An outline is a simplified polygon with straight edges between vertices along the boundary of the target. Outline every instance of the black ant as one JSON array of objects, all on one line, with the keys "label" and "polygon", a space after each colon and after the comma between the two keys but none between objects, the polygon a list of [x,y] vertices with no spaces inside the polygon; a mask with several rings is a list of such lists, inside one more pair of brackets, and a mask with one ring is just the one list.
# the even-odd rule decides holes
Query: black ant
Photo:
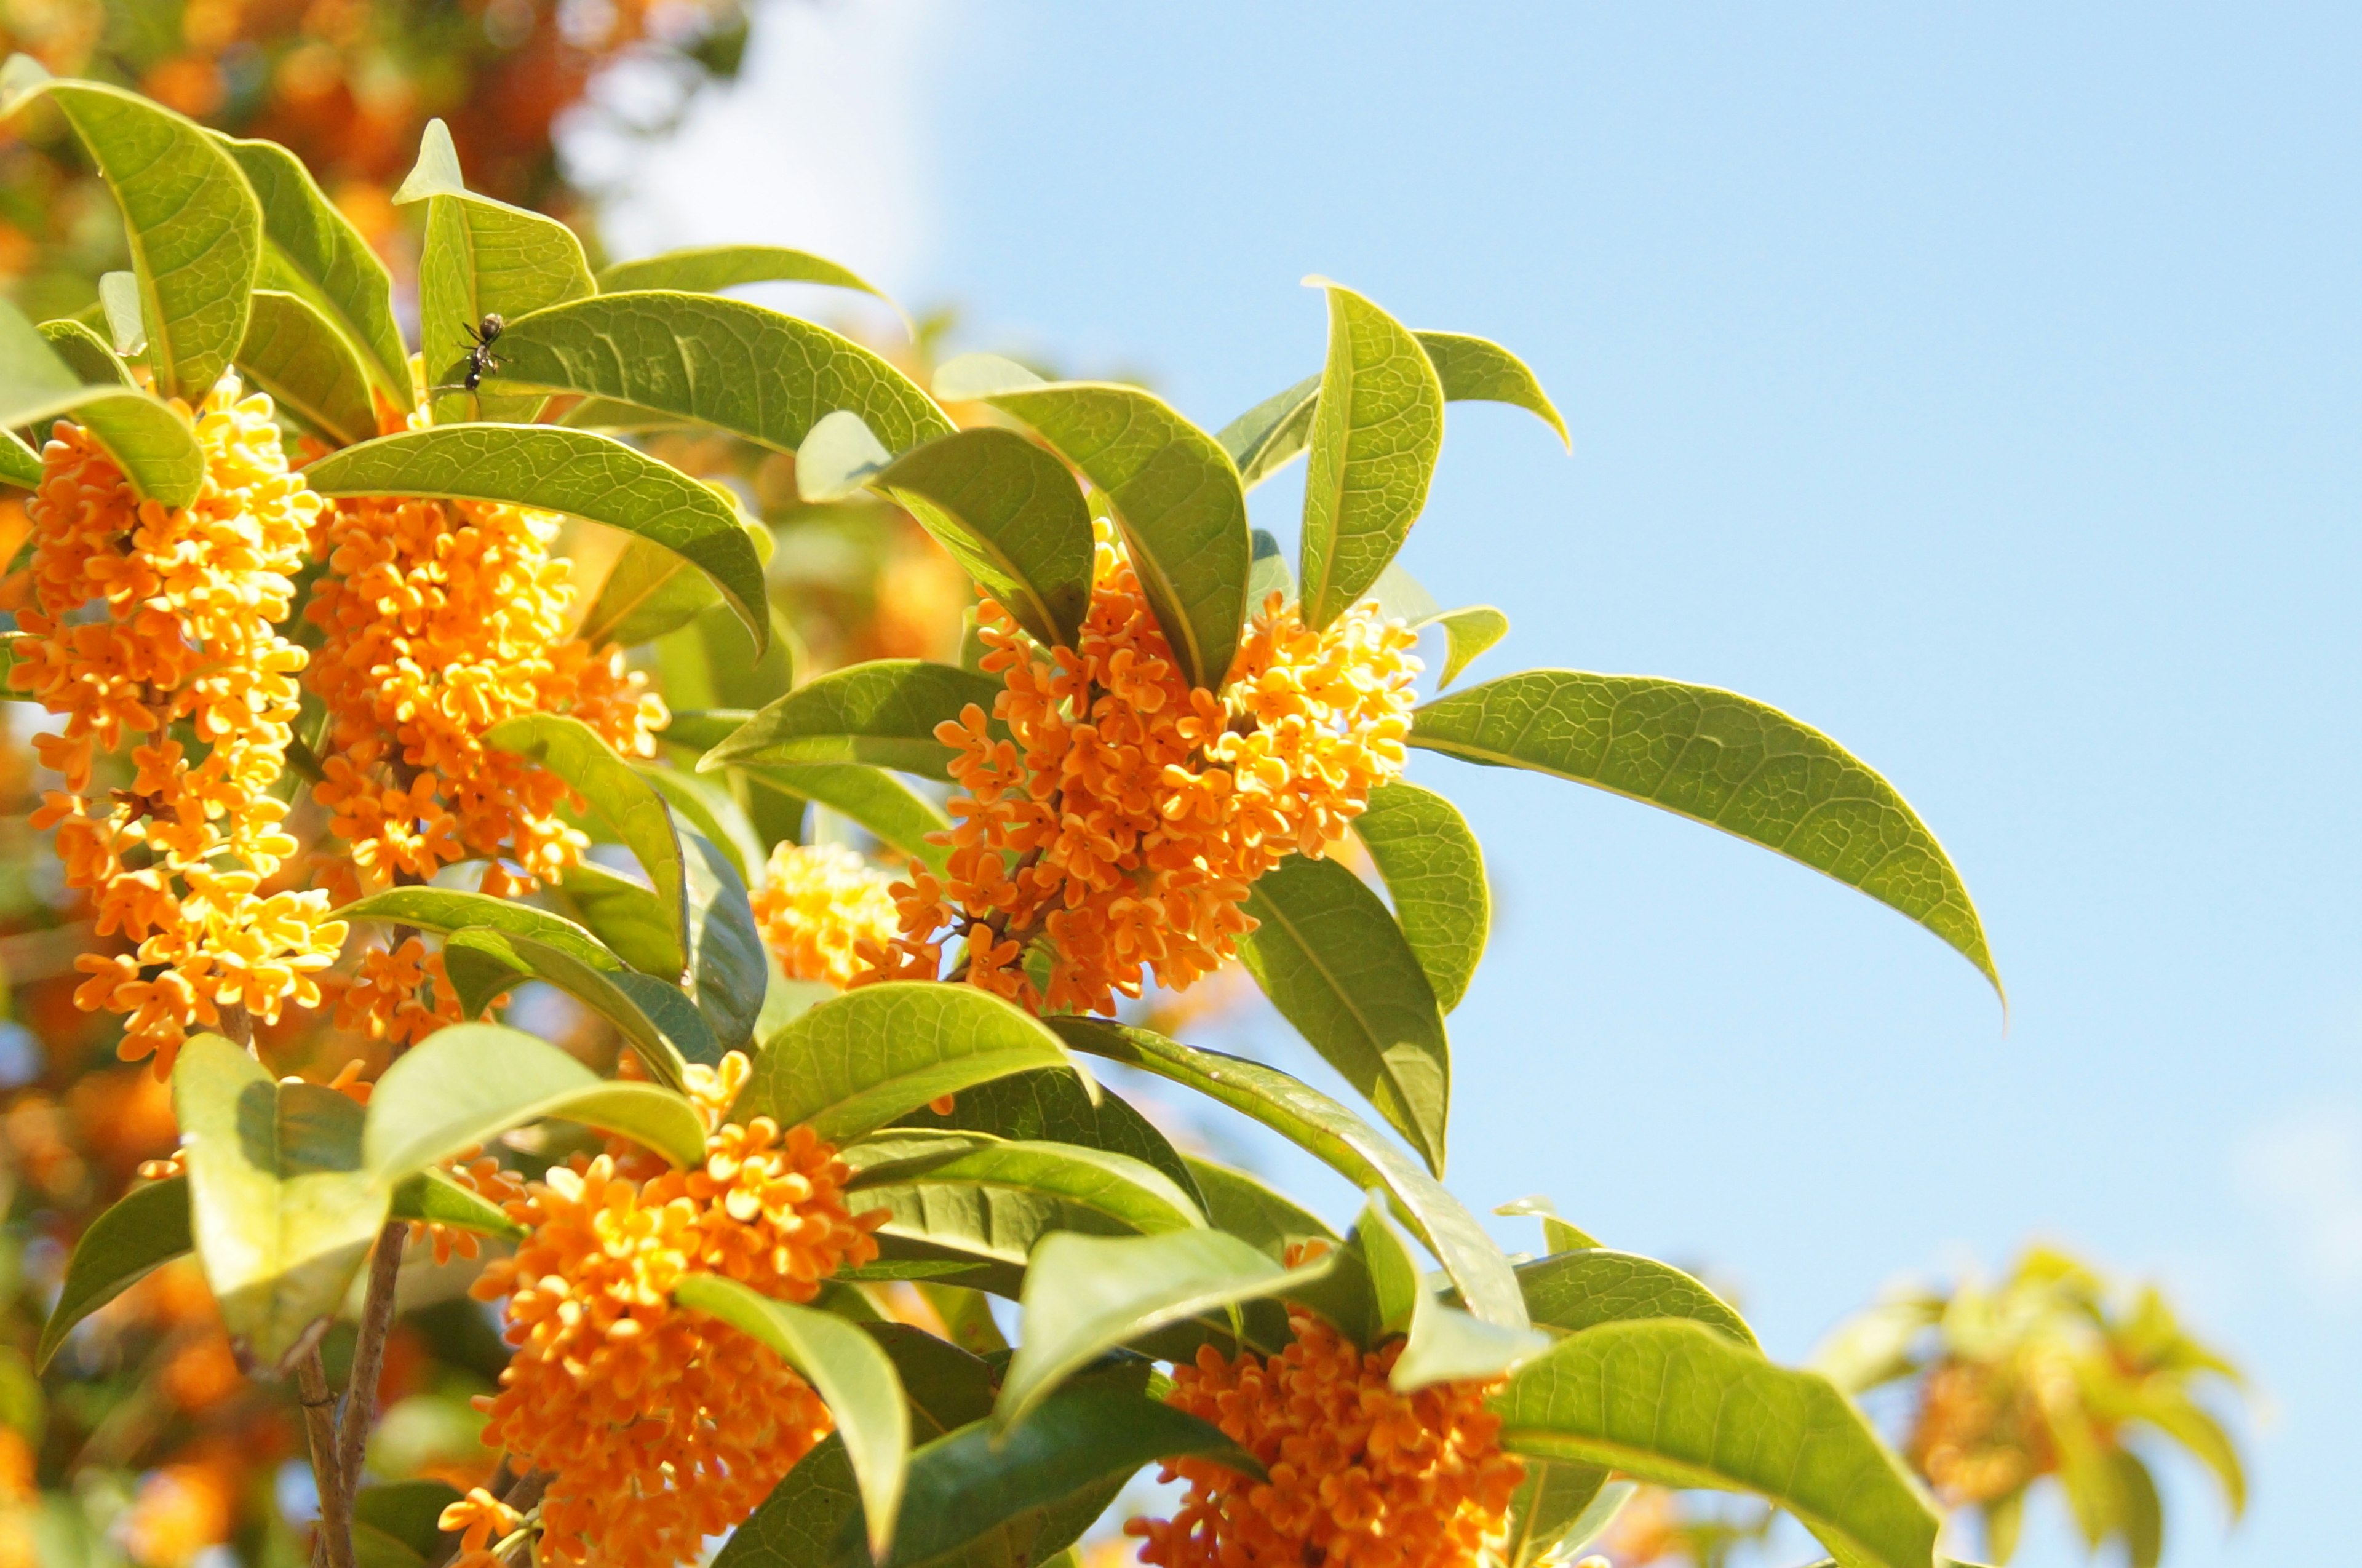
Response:
[{"label": "black ant", "polygon": [[487,313],[478,327],[467,328],[467,370],[463,382],[464,389],[471,393],[477,392],[485,374],[497,372],[502,362],[491,352],[491,345],[499,338],[505,327],[504,318],[497,313]]}]

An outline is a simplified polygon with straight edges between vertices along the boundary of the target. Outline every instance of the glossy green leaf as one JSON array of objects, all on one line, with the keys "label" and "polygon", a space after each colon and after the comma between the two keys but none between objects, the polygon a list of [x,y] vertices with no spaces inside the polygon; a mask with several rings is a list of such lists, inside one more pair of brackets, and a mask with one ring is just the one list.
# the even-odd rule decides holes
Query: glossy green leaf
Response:
[{"label": "glossy green leaf", "polygon": [[187,1179],[176,1176],[136,1187],[94,1220],[77,1242],[68,1261],[59,1297],[42,1330],[34,1359],[37,1370],[45,1369],[73,1328],[160,1264],[193,1249]]},{"label": "glossy green leaf", "polygon": [[1367,298],[1339,285],[1314,279],[1327,291],[1330,316],[1330,347],[1310,433],[1299,567],[1302,614],[1308,627],[1321,629],[1365,593],[1394,558],[1424,507],[1442,439],[1444,391],[1434,369],[1414,336]]},{"label": "glossy green leaf", "polygon": [[733,506],[701,482],[611,437],[551,426],[460,426],[403,432],[345,448],[314,463],[304,471],[308,486],[320,494],[406,496],[504,502],[568,514],[644,537],[679,555],[707,574],[762,646],[768,644],[769,625],[760,556]]},{"label": "glossy green leaf", "polygon": [[1474,605],[1440,613],[1431,618],[1431,624],[1440,624],[1446,634],[1447,658],[1439,675],[1438,690],[1447,690],[1475,658],[1498,643],[1510,630],[1506,613],[1490,605]]},{"label": "glossy green leaf", "polygon": [[722,1319],[771,1348],[821,1394],[844,1442],[868,1523],[866,1544],[873,1558],[884,1559],[891,1544],[910,1455],[911,1422],[896,1366],[877,1342],[858,1328],[829,1313],[772,1300],[732,1280],[714,1275],[684,1276],[673,1292],[678,1302]]},{"label": "glossy green leaf", "polygon": [[27,56],[17,55],[0,76],[0,116],[12,116],[34,97],[46,94],[73,127],[121,210],[138,287],[156,392],[197,403],[227,368],[246,332],[248,294],[256,278],[261,250],[262,214],[252,190],[227,152],[196,124],[128,91],[97,83],[50,78]]},{"label": "glossy green leaf", "polygon": [[1053,455],[1010,430],[985,427],[955,433],[904,454],[868,482],[911,514],[1033,637],[1046,645],[1076,647],[1090,601],[1095,549],[1089,510],[1070,471]]},{"label": "glossy green leaf", "polygon": [[578,634],[593,646],[637,646],[684,627],[721,601],[711,580],[668,549],[642,537],[633,537],[611,571]]},{"label": "glossy green leaf", "polygon": [[1223,427],[1217,437],[1238,467],[1243,486],[1250,490],[1304,450],[1310,435],[1322,377],[1315,374],[1253,406]]},{"label": "glossy green leaf", "polygon": [[961,1090],[948,1113],[922,1108],[901,1119],[900,1125],[916,1128],[977,1132],[1009,1140],[1068,1143],[1123,1154],[1148,1164],[1168,1176],[1201,1209],[1205,1208],[1188,1162],[1148,1119],[1114,1094],[1102,1090],[1094,1098],[1076,1074],[1063,1069],[1043,1069],[1007,1076]]},{"label": "glossy green leaf", "polygon": [[12,306],[0,301],[0,426],[23,427],[69,414],[84,425],[116,460],[138,493],[173,507],[189,505],[202,490],[205,459],[190,422],[160,400],[117,383],[89,384],[62,359],[48,339]]},{"label": "glossy green leaf", "polygon": [[882,358],[829,329],[743,301],[675,291],[611,293],[511,318],[496,349],[501,364],[487,385],[607,398],[735,434],[778,451],[795,453],[822,417],[837,411],[853,412],[893,452],[952,432],[951,421],[919,387]]},{"label": "glossy green leaf", "polygon": [[1421,330],[1415,335],[1436,370],[1447,399],[1453,401],[1490,401],[1524,408],[1551,427],[1571,451],[1571,438],[1564,421],[1531,370],[1519,358],[1496,343],[1471,335]]},{"label": "glossy green leaf", "polygon": [[1259,1179],[1233,1167],[1192,1156],[1183,1156],[1202,1198],[1202,1205],[1211,1225],[1247,1241],[1275,1261],[1284,1261],[1290,1245],[1317,1238],[1333,1243],[1340,1239],[1324,1220]]},{"label": "glossy green leaf", "polygon": [[1701,1322],[1753,1350],[1760,1348],[1750,1328],[1738,1313],[1705,1285],[1677,1268],[1638,1254],[1595,1248],[1559,1253],[1519,1265],[1517,1272],[1531,1321],[1541,1327],[1575,1333],[1605,1322],[1675,1317]]},{"label": "glossy green leaf", "polygon": [[[543,713],[512,718],[491,727],[482,737],[487,746],[521,756],[553,772],[590,803],[590,810],[632,851],[667,913],[675,938],[685,944],[688,918],[687,877],[680,837],[662,793],[584,722],[568,716]],[[679,968],[663,977],[679,979]]]},{"label": "glossy green leaf", "polygon": [[1445,797],[1399,780],[1374,790],[1353,826],[1385,884],[1402,935],[1415,954],[1440,1005],[1448,1012],[1459,1005],[1481,959],[1489,932],[1490,902],[1480,845],[1457,809]]},{"label": "glossy green leaf", "polygon": [[1245,596],[1252,549],[1243,493],[1235,469],[1219,443],[1150,393],[1127,385],[1075,382],[1048,384],[997,393],[985,401],[1026,423],[1110,499],[1139,580],[1182,672],[1196,686],[1217,690],[1227,679],[1247,610]]},{"label": "glossy green leaf", "polygon": [[970,703],[989,714],[1003,686],[998,679],[949,666],[909,659],[868,661],[822,676],[767,706],[700,761],[699,771],[756,763],[863,763],[947,780],[952,750],[934,736],[938,724],[957,721]]},{"label": "glossy green leaf", "polygon": [[1490,1321],[1523,1328],[1528,1320],[1515,1274],[1481,1223],[1450,1192],[1388,1140],[1342,1105],[1283,1072],[1256,1062],[1187,1045],[1149,1031],[1091,1019],[1062,1017],[1048,1021],[1070,1047],[1130,1065],[1199,1091],[1275,1131],[1363,1189],[1380,1188],[1387,1193],[1406,1222],[1443,1264],[1473,1311]]},{"label": "glossy green leaf", "polygon": [[[860,1326],[892,1363],[904,1394],[913,1436],[923,1442],[987,1417],[991,1408],[996,1374],[992,1365],[975,1354],[911,1325],[889,1321],[868,1321]],[[841,1271],[836,1278],[864,1277],[867,1271]],[[924,1278],[924,1274],[903,1274],[900,1277]],[[955,1265],[931,1265],[940,1270]]]},{"label": "glossy green leaf", "polygon": [[1938,1520],[1899,1464],[1857,1410],[1818,1375],[1781,1368],[1704,1324],[1673,1319],[1605,1324],[1569,1337],[1517,1373],[1490,1406],[1504,1418],[1499,1440],[1509,1452],[1606,1465],[1661,1485],[1752,1491],[1795,1515],[1848,1568],[1926,1568],[1932,1560]]},{"label": "glossy green leaf", "polygon": [[[1067,1377],[1112,1350],[1187,1318],[1282,1294],[1293,1282],[1290,1274],[1246,1241],[1216,1230],[1196,1229],[1125,1238],[1059,1232],[1043,1237],[1032,1254],[1022,1292],[1022,1335],[994,1406],[993,1421],[1003,1428],[1032,1411]],[[1318,1262],[1297,1274],[1309,1276],[1326,1271]]]},{"label": "glossy green leaf", "polygon": [[1502,678],[1429,702],[1416,711],[1410,744],[1481,764],[1528,768],[1600,788],[1684,815],[1782,853],[1863,892],[1924,925],[1969,959],[2000,990],[1981,924],[1958,872],[1930,831],[1891,785],[1827,736],[1765,705],[1731,692],[1650,678],[1540,670]]},{"label": "glossy green leaf", "polygon": [[463,385],[471,332],[491,314],[513,321],[548,306],[592,294],[596,291],[579,239],[558,221],[467,191],[448,130],[439,119],[427,122],[417,163],[392,199],[396,205],[425,200],[429,206],[418,277],[421,341],[436,424],[447,425],[460,420],[531,421],[545,399],[469,393]]},{"label": "glossy green leaf", "polygon": [[278,1368],[310,1341],[337,1308],[385,1220],[389,1192],[364,1168],[361,1107],[337,1091],[307,1083],[279,1085],[260,1064],[218,1034],[199,1034],[184,1044],[172,1073],[174,1112],[184,1137],[193,1238],[227,1332],[266,1367]]},{"label": "glossy green leaf", "polygon": [[950,833],[951,823],[943,808],[918,793],[884,768],[856,763],[754,764],[737,769],[756,787],[817,803],[851,820],[876,836],[888,850],[911,856],[940,872],[948,857],[949,845],[929,842],[931,835]]},{"label": "glossy green leaf", "polygon": [[745,883],[723,850],[698,833],[683,833],[689,909],[687,990],[723,1050],[752,1051],[756,1020],[764,1006],[769,970],[768,954],[752,911]]},{"label": "glossy green leaf", "polygon": [[1241,958],[1264,993],[1314,1048],[1404,1136],[1439,1175],[1444,1167],[1451,1062],[1441,1008],[1402,929],[1374,891],[1335,861],[1290,856],[1254,883],[1243,908],[1261,923],[1237,944]]},{"label": "glossy green leaf", "polygon": [[514,1029],[473,1022],[445,1027],[395,1060],[378,1082],[369,1109],[362,1149],[370,1173],[389,1183],[484,1143],[513,1128],[550,1117],[572,1121],[642,1143],[679,1165],[701,1165],[706,1150],[702,1125],[688,1099],[659,1086],[601,1078],[560,1049]]},{"label": "glossy green leaf", "polygon": [[377,420],[367,370],[350,343],[318,310],[293,293],[259,289],[254,293],[246,335],[237,354],[237,365],[256,389],[269,393],[281,410],[337,446],[370,439],[377,432]]},{"label": "glossy green leaf", "polygon": [[743,884],[750,885],[760,877],[765,858],[764,849],[744,811],[719,779],[654,764],[634,763],[634,767],[672,808],[678,823],[686,832],[703,835],[727,858]]},{"label": "glossy green leaf", "polygon": [[393,309],[392,280],[384,265],[350,221],[329,201],[297,158],[276,142],[218,138],[259,200],[263,220],[263,242],[259,285],[295,294],[328,319],[359,349],[371,381],[405,413],[414,405],[412,375]]},{"label": "glossy green leaf", "polygon": [[912,981],[871,985],[814,1006],[764,1046],[734,1116],[768,1115],[784,1129],[809,1123],[823,1140],[838,1143],[896,1120],[935,1099],[1015,1072],[1047,1066],[1080,1071],[1055,1033],[1015,1006],[974,988]]},{"label": "glossy green leaf", "polygon": [[590,861],[568,870],[562,885],[552,890],[559,906],[610,950],[640,973],[678,984],[688,964],[684,933],[676,922],[679,911],[636,877]]},{"label": "glossy green leaf", "polygon": [[528,1228],[509,1217],[502,1209],[438,1169],[426,1168],[393,1185],[388,1218],[438,1225],[513,1241],[522,1240],[530,1234]]},{"label": "glossy green leaf", "polygon": [[886,293],[842,265],[802,250],[767,245],[722,245],[675,249],[649,257],[611,264],[598,272],[598,283],[602,293],[659,290],[711,293],[746,284],[777,282],[818,284],[866,293],[895,308],[899,316],[901,310]]},{"label": "glossy green leaf", "polygon": [[[906,1201],[889,1190],[917,1184],[932,1189],[923,1201],[940,1201],[950,1189],[977,1188],[977,1204],[989,1209],[1004,1192],[1021,1202],[1040,1202],[1075,1219],[1071,1227],[1100,1233],[1153,1233],[1204,1227],[1204,1218],[1189,1192],[1145,1162],[1107,1151],[1055,1143],[1004,1141],[976,1134],[931,1132],[911,1129],[889,1132],[878,1140],[888,1156],[877,1164],[848,1148],[844,1155],[856,1169],[847,1187],[900,1213]],[[989,1255],[1007,1256],[1010,1243],[1004,1229]]]}]

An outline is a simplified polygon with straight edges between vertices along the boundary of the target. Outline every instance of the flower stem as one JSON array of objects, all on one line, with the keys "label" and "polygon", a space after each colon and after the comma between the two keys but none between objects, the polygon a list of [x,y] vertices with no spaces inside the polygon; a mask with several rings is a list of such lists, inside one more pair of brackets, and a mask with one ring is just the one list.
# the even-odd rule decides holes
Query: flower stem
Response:
[{"label": "flower stem", "polygon": [[354,1568],[349,1499],[337,1461],[334,1402],[317,1345],[306,1351],[296,1364],[300,1405],[303,1409],[320,1506],[319,1531],[328,1568]]}]

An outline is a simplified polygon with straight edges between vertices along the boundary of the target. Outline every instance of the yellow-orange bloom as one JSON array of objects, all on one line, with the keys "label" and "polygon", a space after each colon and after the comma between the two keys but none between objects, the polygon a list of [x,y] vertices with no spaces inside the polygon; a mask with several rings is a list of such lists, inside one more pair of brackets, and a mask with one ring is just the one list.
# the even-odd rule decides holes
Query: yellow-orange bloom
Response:
[{"label": "yellow-orange bloom", "polygon": [[[1178,668],[1120,544],[1100,524],[1092,603],[1076,646],[1038,654],[1000,605],[986,598],[979,613],[985,668],[1004,679],[992,712],[1012,737],[997,741],[977,704],[935,733],[958,753],[949,767],[966,792],[951,801],[950,854],[941,879],[916,864],[897,891],[901,930],[892,943],[863,947],[867,979],[937,977],[948,941],[965,938],[964,978],[1036,1010],[1111,1013],[1116,994],[1139,997],[1148,977],[1177,991],[1220,966],[1254,922],[1241,907],[1252,882],[1290,854],[1322,856],[1363,809],[1370,790],[1401,775],[1417,672],[1414,635],[1365,601],[1315,634],[1275,591],[1249,624],[1222,696],[1191,686]],[[1037,940],[1047,949],[1046,984],[1027,974],[1025,957]]]},{"label": "yellow-orange bloom", "polygon": [[[79,1007],[129,1014],[120,1053],[127,1061],[151,1055],[164,1077],[191,1026],[219,1027],[221,1008],[239,1005],[258,1021],[275,1021],[284,1005],[317,1006],[320,972],[333,962],[346,934],[319,892],[261,891],[297,846],[281,824],[289,808],[270,791],[282,768],[306,654],[274,629],[287,615],[318,501],[288,469],[267,396],[240,397],[236,379],[224,377],[193,415],[207,473],[198,500],[182,510],[137,499],[116,463],[86,432],[61,421],[43,454],[43,481],[28,508],[34,525],[33,591],[38,607],[22,612],[12,685],[67,719],[61,732],[36,739],[41,762],[63,775],[64,790],[48,792],[32,823],[52,829],[68,885],[94,891],[98,934],[122,933],[136,952],[80,956]],[[130,745],[131,784],[92,798],[96,755]]]},{"label": "yellow-orange bloom", "polygon": [[753,911],[784,974],[791,979],[822,982],[843,988],[865,967],[857,953],[862,943],[883,946],[896,936],[900,923],[889,877],[870,867],[856,853],[839,845],[801,845],[784,842],[773,850],[764,881],[752,899]]},{"label": "yellow-orange bloom", "polygon": [[1296,1342],[1269,1359],[1244,1352],[1233,1362],[1202,1346],[1194,1366],[1176,1367],[1168,1403],[1213,1423],[1264,1463],[1271,1479],[1259,1483],[1207,1460],[1181,1459],[1166,1468],[1163,1479],[1186,1478],[1189,1487],[1173,1518],[1130,1520],[1126,1532],[1144,1538],[1141,1562],[1168,1568],[1471,1568],[1488,1546],[1498,1545],[1523,1463],[1497,1446],[1498,1419],[1483,1404],[1497,1383],[1461,1382],[1397,1394],[1386,1381],[1403,1341],[1364,1353],[1316,1318],[1291,1313]]},{"label": "yellow-orange bloom", "polygon": [[647,1154],[610,1153],[553,1169],[506,1208],[533,1232],[512,1257],[492,1262],[474,1287],[480,1299],[506,1297],[507,1337],[516,1352],[487,1408],[486,1444],[508,1449],[519,1467],[552,1473],[541,1507],[540,1562],[607,1568],[668,1568],[695,1555],[700,1540],[740,1523],[833,1424],[818,1396],[769,1349],[701,1313],[673,1306],[670,1293],[684,1275],[705,1272],[737,1280],[774,1297],[806,1302],[838,1267],[875,1257],[874,1218],[852,1216],[843,1200],[847,1167],[805,1127],[784,1132],[767,1120],[712,1126],[749,1069],[735,1053],[718,1072],[692,1068],[692,1093],[712,1125],[705,1165],[685,1172],[662,1168]]},{"label": "yellow-orange bloom", "polygon": [[438,1518],[437,1529],[444,1532],[460,1534],[461,1540],[450,1568],[495,1568],[497,1561],[491,1549],[493,1543],[513,1532],[523,1523],[523,1516],[481,1487],[473,1487],[460,1500],[447,1506]]}]

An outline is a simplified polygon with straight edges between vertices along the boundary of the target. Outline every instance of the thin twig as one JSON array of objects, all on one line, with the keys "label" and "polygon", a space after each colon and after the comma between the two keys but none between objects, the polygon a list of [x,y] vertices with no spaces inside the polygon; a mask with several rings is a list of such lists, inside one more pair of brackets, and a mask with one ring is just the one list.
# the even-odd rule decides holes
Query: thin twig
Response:
[{"label": "thin twig", "polygon": [[320,1502],[319,1529],[329,1568],[354,1568],[348,1495],[337,1462],[333,1394],[329,1388],[317,1345],[306,1351],[296,1364],[299,1394]]},{"label": "thin twig", "polygon": [[394,1313],[398,1273],[408,1234],[408,1221],[390,1220],[380,1231],[372,1259],[339,1429],[337,1452],[339,1473],[356,1486],[361,1472],[363,1452],[377,1395],[386,1345]]},{"label": "thin twig", "polygon": [[254,1034],[251,1014],[242,1001],[218,1004],[217,1013],[221,1032],[225,1036],[251,1053],[254,1047]]}]

